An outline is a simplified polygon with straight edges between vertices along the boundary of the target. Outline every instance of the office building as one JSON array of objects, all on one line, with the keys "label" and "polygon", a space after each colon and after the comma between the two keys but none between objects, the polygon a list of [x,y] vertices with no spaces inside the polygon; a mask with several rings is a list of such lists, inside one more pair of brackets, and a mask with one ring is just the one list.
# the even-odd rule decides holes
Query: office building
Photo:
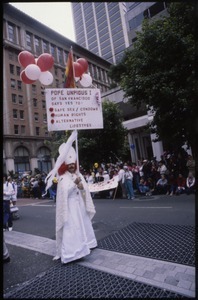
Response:
[{"label": "office building", "polygon": [[[123,112],[125,121],[124,119],[123,125],[128,131],[128,136],[129,144],[131,155],[131,160],[136,163],[143,158],[151,159],[152,157],[156,157],[159,161],[163,152],[163,145],[162,141],[157,142],[153,142],[157,136],[148,132],[147,128],[147,124],[152,121],[153,117],[153,113],[151,111],[147,111],[146,107],[142,107],[141,110],[137,110],[127,103],[127,99],[124,99],[124,95],[123,91],[119,88],[115,88],[110,91],[103,92],[103,97],[117,104]],[[125,2],[126,8],[125,18],[129,43],[129,47],[132,48],[137,38],[136,35],[136,31],[141,31],[142,26],[142,22],[146,17],[151,21],[162,16],[167,15],[167,7],[166,2]]]},{"label": "office building", "polygon": [[125,50],[129,45],[129,41],[128,37],[126,21],[125,20],[126,6],[126,2],[72,2],[72,8],[75,32],[76,40],[78,44],[103,58],[113,64],[115,64],[119,62]]}]

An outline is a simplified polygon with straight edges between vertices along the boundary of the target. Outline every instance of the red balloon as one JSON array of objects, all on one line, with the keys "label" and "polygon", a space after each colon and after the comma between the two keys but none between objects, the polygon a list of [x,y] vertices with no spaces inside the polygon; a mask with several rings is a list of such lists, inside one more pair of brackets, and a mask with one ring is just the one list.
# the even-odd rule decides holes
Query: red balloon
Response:
[{"label": "red balloon", "polygon": [[78,63],[83,67],[83,71],[86,72],[87,72],[88,68],[88,64],[87,60],[83,58],[79,58],[78,60],[77,58],[77,63]]},{"label": "red balloon", "polygon": [[29,53],[31,52],[25,51],[23,51],[19,53],[18,58],[19,63],[25,68],[30,64],[35,64],[35,59],[33,55],[34,54]]},{"label": "red balloon", "polygon": [[74,77],[81,77],[84,72],[82,65],[76,62],[73,62],[74,72]]},{"label": "red balloon", "polygon": [[20,73],[20,77],[23,82],[27,84],[30,84],[35,82],[35,80],[32,80],[27,77],[25,73],[25,70],[24,70]]},{"label": "red balloon", "polygon": [[38,58],[36,64],[37,62],[37,66],[39,66],[42,72],[43,72],[47,71],[53,67],[54,63],[54,59],[52,55],[47,53],[45,53],[41,54]]}]

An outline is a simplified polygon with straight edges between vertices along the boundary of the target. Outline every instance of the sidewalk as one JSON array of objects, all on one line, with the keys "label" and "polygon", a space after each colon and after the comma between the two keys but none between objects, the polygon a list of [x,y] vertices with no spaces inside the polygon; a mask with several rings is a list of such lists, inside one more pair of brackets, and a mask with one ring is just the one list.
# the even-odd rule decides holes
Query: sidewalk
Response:
[{"label": "sidewalk", "polygon": [[[156,298],[195,298],[195,267],[167,261],[112,251],[102,249],[99,242],[99,247],[91,251],[91,254],[79,261],[62,266],[59,260],[54,266],[46,272],[8,293],[4,295],[4,298],[36,298],[36,293],[40,299],[43,292],[43,298],[66,298],[77,297],[90,298],[94,297],[101,298],[109,298],[112,296],[118,298],[125,298],[130,297],[143,298],[147,297]],[[39,252],[53,257],[55,254],[55,241],[50,239],[14,231],[9,232],[5,232],[6,243],[12,245]],[[123,233],[120,230],[120,237]],[[123,242],[125,238],[123,234]],[[62,279],[65,275],[65,280]]]}]

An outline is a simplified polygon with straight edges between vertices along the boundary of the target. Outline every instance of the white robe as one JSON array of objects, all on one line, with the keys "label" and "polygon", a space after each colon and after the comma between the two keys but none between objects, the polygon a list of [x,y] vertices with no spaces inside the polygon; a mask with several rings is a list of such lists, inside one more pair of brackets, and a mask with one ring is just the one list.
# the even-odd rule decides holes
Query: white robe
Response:
[{"label": "white robe", "polygon": [[90,248],[93,248],[97,246],[97,243],[91,221],[95,213],[95,208],[86,182],[85,181],[84,177],[80,174],[84,188],[83,192],[79,190],[74,182],[77,174],[71,174],[67,171],[65,174],[59,177],[57,190],[56,205],[56,256],[61,258],[61,263],[67,263],[71,261],[75,260],[90,254]]}]

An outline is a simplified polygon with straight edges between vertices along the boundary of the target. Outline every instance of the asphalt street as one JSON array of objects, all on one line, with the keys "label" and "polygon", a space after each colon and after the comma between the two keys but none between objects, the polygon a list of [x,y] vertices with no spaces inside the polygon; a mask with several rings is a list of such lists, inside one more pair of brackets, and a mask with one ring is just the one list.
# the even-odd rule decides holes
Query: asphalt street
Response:
[{"label": "asphalt street", "polygon": [[[24,285],[24,284],[50,269],[56,267],[52,258],[54,254],[55,240],[55,211],[56,207],[54,201],[47,199],[18,199],[18,203],[20,218],[14,221],[13,232],[4,232],[11,258],[11,262],[3,266],[3,275],[4,295],[9,295],[9,293]],[[96,210],[96,214],[93,219],[93,226],[98,242],[102,241],[111,236],[120,232],[132,223],[142,224],[154,224],[155,226],[172,226],[176,228],[180,227],[189,229],[195,227],[195,199],[194,195],[187,196],[182,194],[180,197],[159,196],[135,198],[134,201],[118,199],[94,199]],[[189,274],[188,279],[181,281],[179,278],[176,283],[172,280],[170,284],[170,274],[163,278],[163,284],[161,279],[154,274],[154,270],[160,269],[158,265],[162,260],[144,256],[136,251],[135,255],[121,251],[122,259],[127,265],[121,268],[116,262],[118,260],[119,250],[116,252],[112,249],[99,246],[83,261],[76,263],[79,266],[100,271],[105,271],[105,274],[112,274],[132,280],[139,280],[145,284],[152,284],[157,288],[165,288],[170,292],[175,292],[179,295],[193,297],[195,293],[195,279],[194,277],[195,269],[193,265],[184,264],[173,261],[166,261],[163,267],[169,270],[180,270],[180,277],[182,273]],[[137,264],[135,268],[128,270],[128,262],[130,261],[132,267],[138,258],[144,260]],[[149,263],[155,264],[152,280],[148,276],[151,271]],[[138,268],[144,263],[144,275],[137,277],[137,273],[142,271]],[[175,272],[176,279],[179,274]],[[175,241],[180,237],[175,236]],[[125,237],[123,243],[127,242]],[[100,257],[100,263],[97,262]],[[141,235],[141,231],[137,233]]]}]

